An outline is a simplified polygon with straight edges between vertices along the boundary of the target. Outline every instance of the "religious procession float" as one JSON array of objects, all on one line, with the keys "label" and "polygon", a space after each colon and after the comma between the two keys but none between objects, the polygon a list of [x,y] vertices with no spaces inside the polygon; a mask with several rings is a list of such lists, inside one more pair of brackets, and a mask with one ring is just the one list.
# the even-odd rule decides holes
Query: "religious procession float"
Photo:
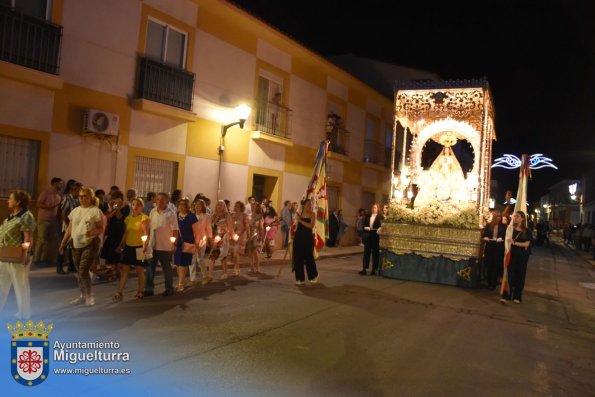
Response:
[{"label": "religious procession float", "polygon": [[409,82],[395,84],[395,124],[393,139],[391,199],[386,217],[379,231],[382,254],[380,274],[385,277],[469,287],[475,287],[478,280],[481,243],[481,230],[489,215],[488,205],[491,173],[492,141],[496,139],[494,127],[495,112],[490,89],[486,79],[449,81]]}]

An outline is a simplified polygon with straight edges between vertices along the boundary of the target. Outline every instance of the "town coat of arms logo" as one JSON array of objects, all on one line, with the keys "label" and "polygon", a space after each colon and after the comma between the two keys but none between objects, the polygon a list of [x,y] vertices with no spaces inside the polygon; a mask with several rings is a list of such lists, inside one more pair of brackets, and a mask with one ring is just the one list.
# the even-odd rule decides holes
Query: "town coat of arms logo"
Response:
[{"label": "town coat of arms logo", "polygon": [[36,324],[30,320],[25,323],[19,321],[14,326],[8,323],[7,327],[12,336],[11,341],[11,371],[13,379],[19,383],[26,386],[35,386],[41,383],[46,379],[49,373],[49,335],[53,328],[53,324],[45,325],[42,320]]}]

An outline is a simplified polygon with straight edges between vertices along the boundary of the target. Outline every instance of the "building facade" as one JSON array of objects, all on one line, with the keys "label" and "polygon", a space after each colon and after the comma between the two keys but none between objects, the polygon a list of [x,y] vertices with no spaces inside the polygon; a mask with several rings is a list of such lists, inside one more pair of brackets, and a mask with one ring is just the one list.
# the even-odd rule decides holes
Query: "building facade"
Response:
[{"label": "building facade", "polygon": [[[269,197],[278,209],[285,200],[297,201],[302,196],[313,167],[316,148],[322,139],[331,139],[328,179],[330,207],[341,207],[350,224],[357,209],[388,198],[393,119],[391,100],[285,35],[228,2],[211,0],[6,0],[11,6],[0,6],[5,34],[0,57],[0,150],[3,154],[0,174],[3,199],[12,188],[26,188],[35,198],[52,177],[72,178],[95,188],[137,188],[140,194],[181,189],[189,198],[200,192],[213,199],[246,200],[246,196]],[[253,109],[243,129],[233,125],[222,139],[222,126],[238,121],[232,109],[243,102]]]}]

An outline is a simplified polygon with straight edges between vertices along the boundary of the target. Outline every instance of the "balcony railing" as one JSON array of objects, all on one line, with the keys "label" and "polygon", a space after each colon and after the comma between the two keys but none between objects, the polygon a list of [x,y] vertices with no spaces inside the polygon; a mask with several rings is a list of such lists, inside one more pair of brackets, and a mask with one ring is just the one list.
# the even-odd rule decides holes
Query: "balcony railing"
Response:
[{"label": "balcony railing", "polygon": [[329,150],[333,152],[345,155],[348,155],[349,151],[349,138],[350,132],[342,127],[335,127],[331,129],[327,129],[327,138],[330,142],[329,146]]},{"label": "balcony railing", "polygon": [[366,163],[370,163],[375,164],[381,166],[386,166],[385,161],[385,157],[386,151],[384,145],[376,141],[372,140],[364,140],[364,157],[363,161]]},{"label": "balcony railing", "polygon": [[136,97],[191,111],[192,109],[192,104],[194,85],[194,74],[178,68],[166,65],[157,61],[148,58],[140,57],[138,65],[138,79]]},{"label": "balcony railing", "polygon": [[258,101],[258,106],[256,114],[256,130],[285,138],[290,138],[291,110],[287,107],[270,101]]},{"label": "balcony railing", "polygon": [[56,75],[58,74],[62,32],[62,27],[15,11],[9,8],[0,5],[0,60]]}]

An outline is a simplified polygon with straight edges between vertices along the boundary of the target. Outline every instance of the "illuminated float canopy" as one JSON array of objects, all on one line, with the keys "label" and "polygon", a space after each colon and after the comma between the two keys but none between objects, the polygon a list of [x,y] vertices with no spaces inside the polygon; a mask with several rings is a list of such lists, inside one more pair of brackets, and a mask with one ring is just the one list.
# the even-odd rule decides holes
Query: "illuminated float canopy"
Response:
[{"label": "illuminated float canopy", "polygon": [[[412,208],[420,208],[435,204],[456,209],[474,207],[479,222],[475,227],[481,226],[480,212],[489,205],[489,191],[491,172],[492,141],[496,139],[494,124],[495,112],[488,82],[484,79],[434,82],[415,82],[397,83],[395,87],[395,119],[406,132],[397,138],[395,129],[393,159],[396,152],[400,150],[400,158],[394,160],[391,196],[396,204]],[[473,150],[473,163],[471,168],[463,170],[457,157],[451,148],[460,140],[466,140]],[[431,140],[440,144],[444,148],[428,169],[423,169],[422,160],[425,145]],[[405,137],[408,130],[411,134],[411,140]]]},{"label": "illuminated float canopy", "polygon": [[[478,262],[481,244],[481,228],[486,220],[485,216],[488,211],[491,170],[492,142],[496,137],[494,126],[495,112],[488,83],[486,79],[396,83],[395,88],[395,125],[393,139],[391,201],[388,214],[379,232],[382,251],[380,274],[384,277],[471,287],[476,286],[479,274]],[[460,141],[467,141],[472,152],[462,150],[464,145],[455,146]],[[465,156],[465,170],[456,154]],[[434,155],[433,149],[423,152],[432,145],[439,154]]]}]

